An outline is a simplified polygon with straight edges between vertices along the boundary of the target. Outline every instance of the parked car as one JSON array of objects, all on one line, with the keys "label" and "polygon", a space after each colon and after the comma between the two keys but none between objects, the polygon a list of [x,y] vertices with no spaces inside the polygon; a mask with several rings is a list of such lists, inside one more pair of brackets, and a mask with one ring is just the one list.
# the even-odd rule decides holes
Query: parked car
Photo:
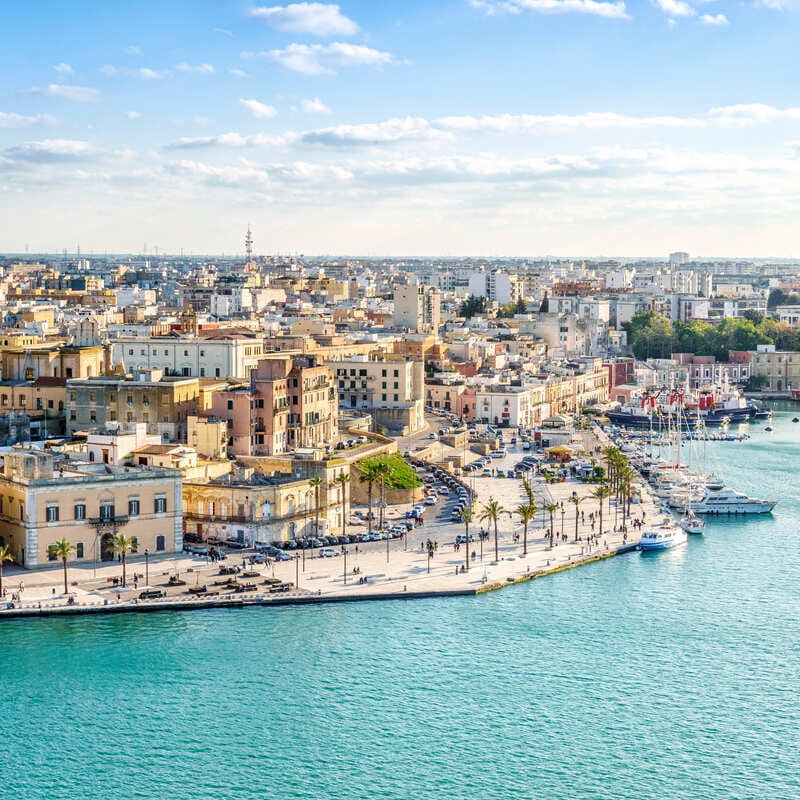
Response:
[{"label": "parked car", "polygon": [[280,562],[293,560],[295,557],[284,551],[279,551],[275,556],[275,560]]},{"label": "parked car", "polygon": [[166,597],[167,594],[165,590],[159,589],[147,589],[139,592],[139,599],[145,600],[152,599],[157,599],[161,598]]},{"label": "parked car", "polygon": [[338,553],[337,551],[331,548],[327,547],[328,548],[322,548],[319,552],[319,557],[322,558],[335,557]]},{"label": "parked car", "polygon": [[[457,544],[467,544],[467,538],[466,534],[458,534],[455,540]],[[469,534],[469,542],[473,542],[475,537],[471,534]]]},{"label": "parked car", "polygon": [[232,549],[246,549],[248,546],[246,542],[235,539],[225,539],[224,545]]},{"label": "parked car", "polygon": [[428,505],[434,505],[438,502],[438,498],[436,494],[432,494],[427,497],[426,496],[425,503]]}]

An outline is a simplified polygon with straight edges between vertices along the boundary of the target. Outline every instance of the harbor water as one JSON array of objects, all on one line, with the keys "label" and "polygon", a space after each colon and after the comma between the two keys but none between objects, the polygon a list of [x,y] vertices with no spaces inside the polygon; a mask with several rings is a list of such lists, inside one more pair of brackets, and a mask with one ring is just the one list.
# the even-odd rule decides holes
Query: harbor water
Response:
[{"label": "harbor water", "polygon": [[0,794],[9,800],[133,800],[243,800],[271,798],[374,798],[427,800],[457,798],[669,798],[673,800],[796,799],[800,794],[797,752],[800,727],[800,493],[796,473],[800,450],[800,424],[791,423],[792,412],[780,412],[769,433],[761,422],[749,425],[750,440],[708,444],[727,484],[754,496],[779,500],[773,516],[708,521],[706,533],[678,549],[658,554],[634,553],[480,597],[256,609],[8,621],[0,624]]}]

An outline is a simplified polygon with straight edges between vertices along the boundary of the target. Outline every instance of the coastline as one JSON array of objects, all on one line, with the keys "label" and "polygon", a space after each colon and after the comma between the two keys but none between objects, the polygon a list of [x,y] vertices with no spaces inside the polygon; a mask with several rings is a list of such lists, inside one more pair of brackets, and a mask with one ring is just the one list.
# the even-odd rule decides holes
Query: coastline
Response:
[{"label": "coastline", "polygon": [[223,597],[190,599],[181,597],[171,599],[122,601],[114,603],[87,605],[63,605],[47,604],[40,607],[28,607],[0,610],[0,619],[45,618],[128,613],[146,613],[176,611],[198,611],[214,609],[234,609],[313,605],[332,603],[355,603],[399,600],[403,601],[455,597],[475,597],[519,585],[635,551],[638,543],[631,543],[605,552],[590,554],[564,563],[526,572],[518,576],[472,588],[372,592],[357,594],[291,594],[283,597],[265,595],[242,597],[231,593]]}]

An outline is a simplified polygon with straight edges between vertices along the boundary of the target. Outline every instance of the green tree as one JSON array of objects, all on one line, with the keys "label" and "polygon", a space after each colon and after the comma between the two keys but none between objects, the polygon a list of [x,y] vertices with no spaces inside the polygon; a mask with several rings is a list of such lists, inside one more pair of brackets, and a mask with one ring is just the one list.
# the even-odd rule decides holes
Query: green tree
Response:
[{"label": "green tree", "polygon": [[368,508],[368,533],[372,534],[372,522],[373,516],[372,512],[373,492],[373,488],[381,473],[381,469],[375,460],[361,462],[359,466],[360,474],[360,481],[367,484]]},{"label": "green tree", "polygon": [[579,505],[585,498],[578,496],[576,492],[572,492],[574,493],[569,497],[569,501],[575,506],[575,537],[574,541],[577,542],[578,541],[579,523]]},{"label": "green tree", "polygon": [[468,572],[470,567],[469,557],[470,545],[469,526],[473,518],[473,511],[472,506],[468,505],[460,510],[459,514],[465,526],[465,568]]},{"label": "green tree", "polygon": [[544,509],[549,513],[549,535],[550,541],[549,545],[551,549],[554,545],[554,514],[560,507],[559,503],[553,502],[552,501],[544,504]]},{"label": "green tree", "polygon": [[342,498],[342,502],[343,524],[342,529],[343,535],[347,535],[348,508],[347,505],[347,485],[350,481],[350,475],[342,471],[334,480],[334,484],[338,484],[341,490]]},{"label": "green tree", "polygon": [[599,536],[603,535],[603,501],[611,495],[610,489],[604,485],[600,485],[592,492],[592,496],[599,501]]},{"label": "green tree", "polygon": [[315,519],[314,536],[319,536],[320,493],[320,487],[322,483],[322,479],[318,476],[314,476],[309,481],[309,485],[314,488],[315,498]]},{"label": "green tree", "polygon": [[52,545],[52,552],[54,556],[62,561],[64,576],[64,594],[68,594],[68,585],[67,562],[68,559],[77,548],[65,538],[61,538]]},{"label": "green tree", "polygon": [[496,562],[499,562],[498,522],[500,517],[507,512],[497,500],[491,499],[483,505],[480,518],[481,522],[487,521],[488,523],[492,524],[494,531],[495,557]]},{"label": "green tree", "polygon": [[535,519],[536,514],[538,510],[535,501],[521,504],[514,510],[523,526],[523,551],[522,555],[527,555],[527,543],[528,527],[530,522]]},{"label": "green tree", "polygon": [[112,538],[111,548],[112,552],[120,554],[122,565],[122,586],[126,587],[126,557],[128,552],[131,552],[135,544],[135,538],[126,536],[122,533],[118,533]]},{"label": "green tree", "polygon": [[485,313],[486,309],[486,298],[471,295],[463,301],[459,308],[459,316],[464,317],[468,319]]}]

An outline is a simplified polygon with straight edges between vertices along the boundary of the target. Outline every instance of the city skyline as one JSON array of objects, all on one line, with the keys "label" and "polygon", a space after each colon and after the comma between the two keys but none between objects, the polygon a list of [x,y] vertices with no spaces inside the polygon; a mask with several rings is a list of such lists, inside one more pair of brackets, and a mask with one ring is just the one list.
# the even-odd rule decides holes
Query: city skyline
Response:
[{"label": "city skyline", "polygon": [[143,241],[166,252],[240,252],[245,224],[253,225],[258,253],[438,256],[567,254],[664,255],[677,248],[708,257],[796,256],[800,243],[792,225],[799,203],[800,104],[786,88],[799,19],[793,2],[601,2],[597,0],[454,0],[434,3],[177,3],[140,10],[43,3],[34,15],[21,10],[7,21],[8,46],[0,58],[0,180],[4,226],[0,251],[55,252],[80,242],[84,251],[141,251]]}]

